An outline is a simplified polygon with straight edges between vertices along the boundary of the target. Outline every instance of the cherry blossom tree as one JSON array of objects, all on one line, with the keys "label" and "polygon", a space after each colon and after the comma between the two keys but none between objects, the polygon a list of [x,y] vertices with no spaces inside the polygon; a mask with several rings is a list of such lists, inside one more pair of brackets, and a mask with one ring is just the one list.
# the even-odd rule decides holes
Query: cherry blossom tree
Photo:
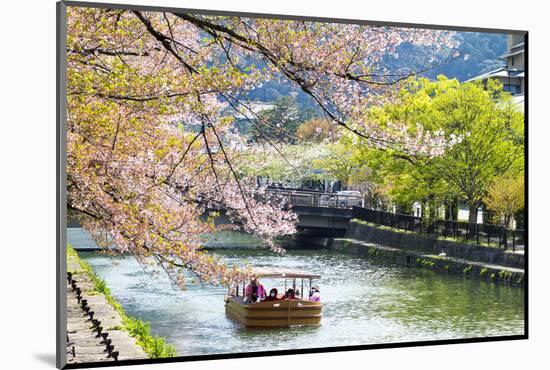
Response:
[{"label": "cherry blossom tree", "polygon": [[[420,122],[414,133],[397,123],[382,128],[366,119],[367,107],[391,100],[395,86],[418,71],[387,71],[381,62],[384,55],[393,53],[402,42],[434,46],[445,57],[453,57],[457,46],[450,32],[428,30],[270,19],[69,7],[67,49],[68,72],[67,172],[68,208],[80,214],[82,223],[101,245],[115,245],[117,251],[132,253],[143,266],[153,261],[163,267],[176,283],[183,284],[183,271],[188,268],[204,281],[226,285],[251,275],[248,267],[228,266],[201,249],[201,235],[215,230],[214,218],[204,216],[213,211],[225,211],[237,227],[259,236],[276,251],[283,251],[272,241],[276,236],[295,233],[297,218],[288,204],[255,186],[253,179],[237,174],[232,161],[240,154],[225,145],[235,113],[253,115],[245,94],[267,80],[276,79],[297,86],[317,102],[329,120],[361,137],[365,143],[382,149],[392,147],[411,155],[438,155],[449,145],[444,133],[424,131]],[[184,130],[189,124],[199,127],[198,131]]]}]

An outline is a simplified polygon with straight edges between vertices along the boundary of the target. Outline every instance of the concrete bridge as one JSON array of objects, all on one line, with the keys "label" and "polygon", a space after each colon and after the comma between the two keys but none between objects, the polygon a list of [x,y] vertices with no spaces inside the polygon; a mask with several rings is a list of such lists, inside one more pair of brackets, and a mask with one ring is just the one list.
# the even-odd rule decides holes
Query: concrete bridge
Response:
[{"label": "concrete bridge", "polygon": [[352,206],[364,206],[364,201],[362,197],[358,195],[327,193],[300,190],[278,189],[267,189],[268,192],[277,194],[285,199],[288,203],[292,204],[294,212],[298,215],[299,219],[298,225],[298,233],[292,236],[292,239],[288,241],[287,247],[294,245],[298,245],[302,247],[306,245],[319,246],[325,246],[330,238],[341,237],[345,236],[352,214]]},{"label": "concrete bridge", "polygon": [[298,205],[293,207],[294,212],[298,215],[299,219],[298,226],[298,230],[309,235],[315,235],[333,237],[344,235],[349,223],[349,221],[352,217],[352,208],[334,208],[314,206],[302,206]]}]

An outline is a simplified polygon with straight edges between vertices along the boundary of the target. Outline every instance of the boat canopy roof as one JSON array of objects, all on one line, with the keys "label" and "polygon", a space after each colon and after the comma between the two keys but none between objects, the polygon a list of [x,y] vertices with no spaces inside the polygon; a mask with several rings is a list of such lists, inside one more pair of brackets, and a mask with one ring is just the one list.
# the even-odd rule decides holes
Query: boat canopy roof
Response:
[{"label": "boat canopy roof", "polygon": [[258,277],[261,278],[302,278],[319,279],[322,275],[310,273],[309,272],[297,269],[269,267],[257,267],[253,269],[253,274]]}]

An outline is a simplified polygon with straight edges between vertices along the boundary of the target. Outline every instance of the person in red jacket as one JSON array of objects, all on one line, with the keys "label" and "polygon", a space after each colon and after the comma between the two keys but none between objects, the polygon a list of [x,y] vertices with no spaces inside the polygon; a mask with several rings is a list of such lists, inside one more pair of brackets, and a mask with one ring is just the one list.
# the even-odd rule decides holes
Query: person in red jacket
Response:
[{"label": "person in red jacket", "polygon": [[297,299],[295,295],[295,293],[293,289],[291,288],[289,289],[288,289],[282,299]]},{"label": "person in red jacket", "polygon": [[265,299],[265,301],[277,301],[280,299],[276,296],[278,295],[278,291],[276,288],[272,288],[269,293],[269,294]]}]

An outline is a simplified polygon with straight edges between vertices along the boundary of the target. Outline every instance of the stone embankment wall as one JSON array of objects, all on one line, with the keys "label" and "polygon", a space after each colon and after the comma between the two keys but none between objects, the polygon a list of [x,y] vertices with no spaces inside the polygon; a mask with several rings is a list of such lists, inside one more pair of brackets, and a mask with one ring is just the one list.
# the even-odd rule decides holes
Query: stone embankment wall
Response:
[{"label": "stone embankment wall", "polygon": [[68,246],[67,253],[67,364],[83,364],[111,362],[127,363],[126,361],[150,358],[161,358],[177,356],[175,348],[160,337],[151,335],[149,324],[139,319],[126,315],[122,307],[111,294],[105,282],[96,275],[89,264],[80,258],[75,250]]},{"label": "stone embankment wall", "polygon": [[485,280],[493,282],[520,286],[524,286],[524,271],[523,266],[524,258],[522,254],[503,251],[502,249],[471,244],[462,243],[446,240],[438,240],[427,236],[384,229],[351,219],[348,231],[345,238],[336,238],[327,244],[327,248],[351,253],[386,262],[414,267],[425,268],[441,273],[457,275]]},{"label": "stone embankment wall", "polygon": [[451,240],[443,240],[425,235],[415,233],[396,231],[372,226],[364,222],[356,220],[351,220],[349,226],[346,238],[361,240],[370,243],[377,244],[407,250],[423,251],[427,253],[438,254],[443,252],[448,256],[469,260],[518,268],[523,268],[524,264],[524,255],[507,251],[499,248],[459,242]]}]

